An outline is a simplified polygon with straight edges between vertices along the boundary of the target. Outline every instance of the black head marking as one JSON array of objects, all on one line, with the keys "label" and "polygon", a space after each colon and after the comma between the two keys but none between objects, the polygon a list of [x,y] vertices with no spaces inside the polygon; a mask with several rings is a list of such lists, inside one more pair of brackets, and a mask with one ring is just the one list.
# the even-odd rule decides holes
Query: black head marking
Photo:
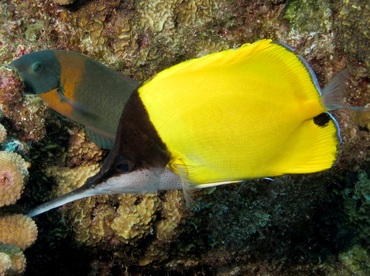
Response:
[{"label": "black head marking", "polygon": [[170,155],[165,144],[164,144],[150,120],[147,112],[141,100],[137,91],[135,91],[131,96],[125,107],[121,117],[117,132],[115,146],[112,152],[125,157],[130,156],[135,162],[135,170],[137,169],[155,167],[165,167],[169,161]]}]

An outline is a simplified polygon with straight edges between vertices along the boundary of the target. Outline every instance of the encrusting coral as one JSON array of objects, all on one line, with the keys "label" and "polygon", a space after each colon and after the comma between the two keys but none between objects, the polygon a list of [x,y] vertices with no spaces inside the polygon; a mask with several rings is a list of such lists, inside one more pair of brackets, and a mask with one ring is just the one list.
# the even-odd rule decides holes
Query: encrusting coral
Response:
[{"label": "encrusting coral", "polygon": [[16,153],[11,152],[1,151],[0,154],[0,190],[1,188],[0,197],[0,207],[6,205],[13,204],[19,199],[24,188],[24,186],[28,177],[28,172],[26,163],[21,156]]}]

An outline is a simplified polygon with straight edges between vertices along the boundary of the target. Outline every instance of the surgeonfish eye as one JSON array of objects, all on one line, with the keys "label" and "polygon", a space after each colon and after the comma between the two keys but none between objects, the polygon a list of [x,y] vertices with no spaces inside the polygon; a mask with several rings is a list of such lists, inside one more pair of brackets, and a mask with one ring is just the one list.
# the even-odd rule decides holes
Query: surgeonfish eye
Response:
[{"label": "surgeonfish eye", "polygon": [[133,170],[135,166],[134,162],[132,160],[122,156],[119,156],[117,159],[114,167],[116,172],[122,174],[126,174],[132,171],[134,171]]},{"label": "surgeonfish eye", "polygon": [[39,61],[37,61],[33,63],[32,66],[32,71],[35,73],[40,73],[42,71],[43,67],[42,63]]}]

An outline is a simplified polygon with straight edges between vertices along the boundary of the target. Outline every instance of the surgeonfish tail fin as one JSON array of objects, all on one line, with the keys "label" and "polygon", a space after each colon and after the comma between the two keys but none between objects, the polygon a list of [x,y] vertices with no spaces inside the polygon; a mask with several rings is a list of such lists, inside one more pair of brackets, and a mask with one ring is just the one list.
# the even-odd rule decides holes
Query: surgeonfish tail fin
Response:
[{"label": "surgeonfish tail fin", "polygon": [[366,107],[356,106],[345,106],[343,102],[344,96],[346,89],[346,83],[349,77],[350,73],[348,68],[345,68],[334,76],[332,80],[326,85],[322,91],[322,102],[328,111],[339,109],[346,109],[352,111],[358,111],[369,112],[370,108]]}]

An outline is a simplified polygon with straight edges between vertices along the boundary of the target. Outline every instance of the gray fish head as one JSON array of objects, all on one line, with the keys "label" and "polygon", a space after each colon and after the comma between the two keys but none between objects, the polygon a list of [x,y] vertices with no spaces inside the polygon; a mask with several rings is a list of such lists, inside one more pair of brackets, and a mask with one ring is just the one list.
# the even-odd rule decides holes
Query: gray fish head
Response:
[{"label": "gray fish head", "polygon": [[38,94],[47,92],[60,86],[61,65],[52,50],[44,50],[27,54],[15,60],[6,66],[9,68],[16,70],[19,74],[25,86],[25,92],[34,94]]}]

